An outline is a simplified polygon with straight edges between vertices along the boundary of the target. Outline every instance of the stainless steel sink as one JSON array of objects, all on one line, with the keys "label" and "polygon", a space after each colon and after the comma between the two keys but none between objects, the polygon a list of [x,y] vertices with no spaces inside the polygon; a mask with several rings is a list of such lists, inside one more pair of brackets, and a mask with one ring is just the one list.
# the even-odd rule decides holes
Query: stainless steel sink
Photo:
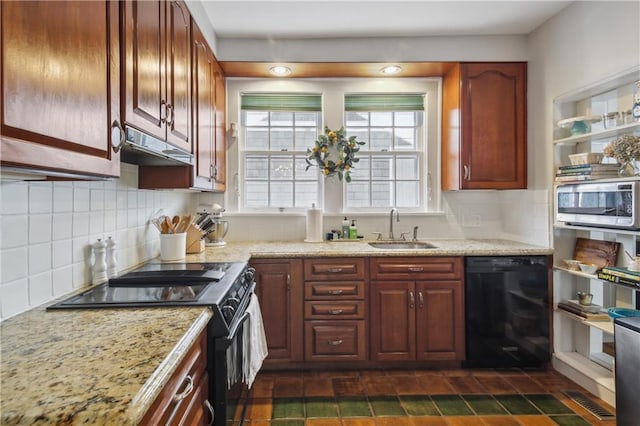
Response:
[{"label": "stainless steel sink", "polygon": [[369,242],[368,244],[375,248],[391,250],[408,250],[431,249],[438,247],[430,243],[424,242],[402,241],[377,241],[373,242]]}]

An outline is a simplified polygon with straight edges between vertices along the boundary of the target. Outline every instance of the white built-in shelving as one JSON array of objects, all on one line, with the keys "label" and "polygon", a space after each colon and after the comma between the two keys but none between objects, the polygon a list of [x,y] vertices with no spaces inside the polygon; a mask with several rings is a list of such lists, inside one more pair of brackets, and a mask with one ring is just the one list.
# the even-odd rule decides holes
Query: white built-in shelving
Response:
[{"label": "white built-in shelving", "polygon": [[[624,266],[629,262],[623,250],[636,254],[636,243],[640,238],[640,231],[572,225],[555,221],[553,228],[554,261],[553,274],[554,288],[553,292],[554,310],[553,364],[556,369],[610,404],[615,405],[615,383],[613,371],[613,357],[604,350],[614,345],[614,329],[612,320],[593,321],[556,307],[558,302],[569,299],[577,299],[577,291],[587,291],[594,295],[593,303],[600,305],[605,309],[612,306],[635,307],[635,289],[598,279],[596,275],[570,270],[564,267],[563,259],[573,259],[576,237],[600,240],[615,241],[621,244],[617,265]],[[572,117],[600,115],[614,111],[626,111],[632,107],[633,82],[640,80],[640,65],[600,82],[558,97],[554,101],[554,123]],[[613,128],[605,128],[601,123],[592,125],[590,133],[559,138],[552,140],[554,151],[554,172],[559,166],[569,164],[568,155],[583,152],[600,152],[609,140],[626,133],[640,135],[640,122],[620,124]],[[552,184],[552,190],[571,182],[559,182]],[[638,178],[601,180],[606,181],[638,180]],[[561,135],[557,128],[554,134]]]}]

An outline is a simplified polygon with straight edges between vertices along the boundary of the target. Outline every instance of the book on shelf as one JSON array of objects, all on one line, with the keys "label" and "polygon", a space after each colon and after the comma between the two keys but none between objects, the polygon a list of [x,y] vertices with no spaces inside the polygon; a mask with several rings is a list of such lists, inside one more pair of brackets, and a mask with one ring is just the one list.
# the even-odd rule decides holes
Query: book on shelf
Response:
[{"label": "book on shelf", "polygon": [[558,309],[560,309],[570,313],[578,316],[586,320],[595,321],[602,321],[609,320],[609,317],[607,313],[599,311],[595,313],[588,312],[582,309],[577,307],[576,308],[574,304],[570,304],[568,300],[562,300],[557,305]]},{"label": "book on shelf", "polygon": [[636,279],[631,279],[606,272],[605,273],[604,269],[597,272],[597,278],[604,281],[620,284],[633,287],[640,290],[640,280]]},{"label": "book on shelf", "polygon": [[602,268],[603,272],[611,274],[616,276],[621,277],[640,282],[640,272],[632,271],[628,269],[619,267],[610,266],[606,266]]},{"label": "book on shelf", "polygon": [[608,164],[586,164],[574,165],[558,166],[558,172],[564,173],[568,173],[582,171],[592,171],[596,172],[611,171],[618,171],[620,166],[619,164],[615,163]]}]

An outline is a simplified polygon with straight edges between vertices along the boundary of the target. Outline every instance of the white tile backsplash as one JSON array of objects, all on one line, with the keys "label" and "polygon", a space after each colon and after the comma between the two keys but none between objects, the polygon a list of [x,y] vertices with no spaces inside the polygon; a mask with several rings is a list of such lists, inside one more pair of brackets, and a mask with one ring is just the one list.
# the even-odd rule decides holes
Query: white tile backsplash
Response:
[{"label": "white tile backsplash", "polygon": [[29,244],[37,244],[51,241],[52,237],[52,218],[51,214],[31,214],[29,217]]},{"label": "white tile backsplash", "polygon": [[23,246],[27,244],[29,232],[28,229],[28,216],[24,215],[3,215],[1,219],[0,230],[1,228],[1,241],[0,248],[5,249]]},{"label": "white tile backsplash", "polygon": [[105,239],[110,236],[116,239],[116,252],[119,270],[130,268],[159,255],[159,239],[157,230],[147,223],[161,209],[171,215],[195,211],[195,196],[186,192],[137,190],[137,166],[122,163],[122,178],[105,181],[24,182],[0,181],[0,278],[0,319],[4,319],[88,285],[91,281],[91,267],[93,260],[91,246],[98,238]]}]

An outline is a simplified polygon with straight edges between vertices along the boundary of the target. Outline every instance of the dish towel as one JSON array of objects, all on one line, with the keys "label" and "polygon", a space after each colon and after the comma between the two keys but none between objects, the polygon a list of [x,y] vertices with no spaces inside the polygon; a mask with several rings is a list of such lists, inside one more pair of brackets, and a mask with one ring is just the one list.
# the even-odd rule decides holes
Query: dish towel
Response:
[{"label": "dish towel", "polygon": [[252,293],[251,298],[246,310],[249,315],[247,322],[243,328],[243,381],[250,388],[268,353],[267,344],[259,302],[256,295]]}]

